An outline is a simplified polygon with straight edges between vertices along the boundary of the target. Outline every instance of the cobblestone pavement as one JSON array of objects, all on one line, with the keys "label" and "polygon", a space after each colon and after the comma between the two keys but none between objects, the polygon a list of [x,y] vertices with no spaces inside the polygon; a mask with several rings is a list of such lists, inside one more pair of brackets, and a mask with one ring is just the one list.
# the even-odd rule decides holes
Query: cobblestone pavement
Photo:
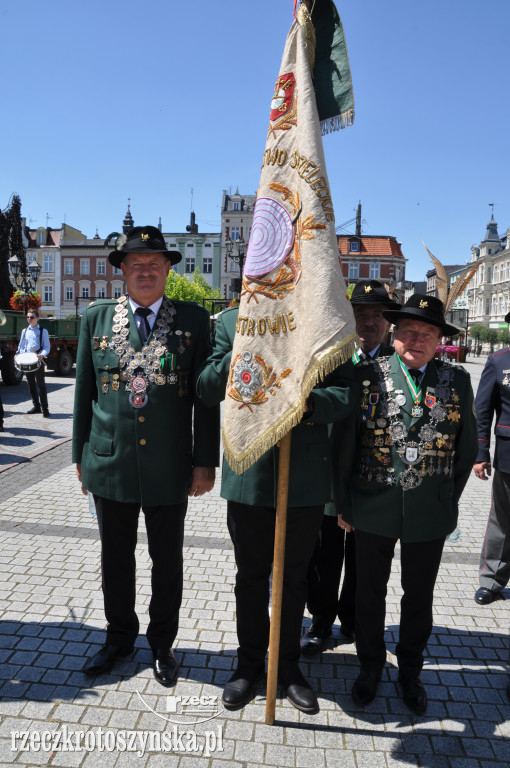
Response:
[{"label": "cobblestone pavement", "polygon": [[[104,634],[97,525],[70,465],[69,444],[62,444],[2,473],[0,483],[0,606],[3,614],[0,624],[0,767],[11,765],[102,766],[156,768],[253,768],[264,765],[286,768],[390,768],[416,765],[425,768],[483,768],[510,763],[510,705],[505,696],[508,668],[508,589],[491,606],[479,607],[472,598],[477,585],[477,564],[490,498],[490,484],[471,478],[462,499],[458,536],[447,543],[436,589],[434,628],[422,677],[429,695],[428,715],[416,718],[407,710],[399,695],[394,651],[399,617],[399,560],[396,556],[389,586],[387,620],[388,661],[377,698],[365,709],[355,708],[349,693],[358,668],[354,645],[343,643],[337,625],[325,653],[301,665],[319,695],[320,713],[312,717],[299,712],[284,699],[278,698],[275,726],[265,726],[265,687],[261,684],[253,701],[239,711],[224,711],[215,699],[185,701],[184,697],[218,697],[233,667],[237,642],[235,633],[234,560],[225,521],[225,503],[218,495],[219,483],[208,497],[191,502],[187,518],[185,548],[185,587],[177,647],[180,675],[175,689],[165,690],[152,678],[149,650],[143,634],[150,592],[150,579],[145,534],[139,530],[137,604],[142,626],[135,653],[117,666],[112,674],[90,680],[80,671],[86,659],[102,645]],[[475,383],[483,367],[483,360],[469,364]],[[49,742],[50,731],[66,736],[58,745]],[[34,436],[35,452],[45,445],[44,437]],[[83,748],[71,751],[81,737]]]},{"label": "cobblestone pavement", "polygon": [[44,419],[41,414],[26,414],[32,405],[27,383],[24,379],[18,386],[6,386],[0,382],[1,394],[5,412],[4,426],[6,431],[0,435],[0,473],[20,462],[30,460],[47,450],[70,440],[72,432],[72,414],[74,391],[74,378],[75,374],[74,369],[71,377],[57,377],[53,372],[47,372],[46,381],[49,408],[51,413],[51,419]]}]

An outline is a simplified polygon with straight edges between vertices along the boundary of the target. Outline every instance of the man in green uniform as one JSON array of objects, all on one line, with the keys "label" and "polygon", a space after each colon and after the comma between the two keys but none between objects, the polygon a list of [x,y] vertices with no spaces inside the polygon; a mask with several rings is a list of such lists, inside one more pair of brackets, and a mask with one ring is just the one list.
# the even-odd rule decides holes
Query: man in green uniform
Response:
[{"label": "man in green uniform", "polygon": [[356,610],[356,645],[362,671],[354,684],[352,694],[355,703],[363,707],[374,698],[386,659],[384,636],[386,591],[395,544],[400,538],[402,598],[399,639],[396,651],[404,702],[415,714],[424,714],[427,704],[426,692],[420,680],[424,651],[432,629],[433,592],[446,536],[454,530],[457,523],[459,499],[466,483],[477,451],[477,436],[470,379],[464,369],[433,360],[439,337],[458,333],[457,329],[446,323],[442,303],[434,297],[414,294],[400,310],[386,310],[383,317],[395,324],[394,353],[356,366],[355,373],[361,392],[361,407],[349,428],[343,423],[341,432],[333,426],[338,462],[335,491],[343,499],[341,476],[354,443],[357,447],[354,464],[347,472],[349,493],[338,524],[355,529],[357,573]]},{"label": "man in green uniform", "polygon": [[[325,642],[332,632],[332,627],[336,617],[340,619],[342,637],[349,642],[354,642],[356,577],[355,546],[354,536],[346,533],[337,523],[337,511],[334,504],[327,504],[325,514],[308,571],[308,588],[307,607],[312,616],[312,622],[300,640],[303,655],[312,655],[323,650]],[[382,283],[376,280],[362,280],[355,285],[350,299],[356,323],[356,329],[361,345],[345,365],[348,370],[363,360],[393,353],[393,348],[384,344],[390,325],[383,315],[383,311],[389,309],[399,309],[400,305],[393,301]],[[340,597],[338,593],[343,566],[344,575]]]},{"label": "man in green uniform", "polygon": [[[307,568],[324,513],[324,505],[330,498],[328,423],[345,417],[353,407],[351,390],[331,383],[334,376],[330,376],[325,387],[315,388],[308,399],[307,410],[301,423],[293,429],[292,434],[279,661],[279,679],[290,702],[303,712],[314,712],[319,708],[315,694],[299,669],[301,623],[307,592]],[[269,583],[273,560],[278,459],[278,447],[268,450],[252,467],[240,475],[235,474],[224,458],[221,492],[222,497],[227,499],[227,521],[234,548],[237,569],[235,590],[239,647],[237,653],[237,668],[224,689],[223,703],[228,709],[242,706],[252,697],[256,681],[264,675],[269,638]],[[198,380],[197,391],[204,404],[213,405],[224,399],[238,314],[238,309],[229,309],[220,314],[217,322],[213,352]]]},{"label": "man in green uniform", "polygon": [[160,231],[152,226],[133,228],[128,235],[117,238],[117,249],[108,255],[111,264],[122,269],[128,296],[93,302],[83,313],[78,353],[74,412],[73,457],[83,489],[94,495],[102,547],[102,581],[107,629],[106,643],[84,669],[90,676],[109,671],[117,659],[131,653],[140,627],[135,610],[135,552],[139,511],[143,509],[152,564],[152,590],[147,638],[153,653],[153,674],[162,685],[173,685],[178,669],[171,649],[177,633],[183,581],[182,545],[187,496],[199,496],[211,490],[219,457],[219,408],[206,408],[194,395],[195,376],[210,352],[208,312],[193,303],[169,300],[163,295],[169,267],[182,259],[180,253],[168,251]]}]

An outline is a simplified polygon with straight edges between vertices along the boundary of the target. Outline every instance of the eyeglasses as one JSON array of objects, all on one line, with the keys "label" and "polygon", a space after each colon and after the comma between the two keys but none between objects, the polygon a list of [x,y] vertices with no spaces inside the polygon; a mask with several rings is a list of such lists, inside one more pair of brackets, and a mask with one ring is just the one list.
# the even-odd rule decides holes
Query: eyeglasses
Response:
[{"label": "eyeglasses", "polygon": [[35,319],[36,316],[32,315],[27,315],[27,319]]}]

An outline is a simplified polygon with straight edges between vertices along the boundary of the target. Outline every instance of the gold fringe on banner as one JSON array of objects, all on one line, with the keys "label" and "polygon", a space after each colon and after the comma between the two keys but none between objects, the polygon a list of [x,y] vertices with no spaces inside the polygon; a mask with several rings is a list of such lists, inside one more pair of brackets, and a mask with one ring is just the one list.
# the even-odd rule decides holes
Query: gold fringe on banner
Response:
[{"label": "gold fringe on banner", "polygon": [[354,351],[354,342],[358,338],[357,333],[353,333],[324,352],[321,358],[314,363],[303,379],[300,399],[293,408],[288,410],[283,417],[275,422],[253,442],[245,452],[238,454],[233,448],[224,429],[222,438],[225,457],[233,471],[240,475],[248,469],[265,453],[269,450],[293,428],[299,424],[303,416],[305,402],[312,390],[323,378],[331,373],[340,365],[350,359]]}]

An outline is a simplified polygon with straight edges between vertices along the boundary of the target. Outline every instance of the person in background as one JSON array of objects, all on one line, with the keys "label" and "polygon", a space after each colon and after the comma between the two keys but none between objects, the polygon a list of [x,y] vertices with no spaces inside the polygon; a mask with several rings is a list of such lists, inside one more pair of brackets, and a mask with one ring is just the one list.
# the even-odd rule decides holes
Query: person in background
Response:
[{"label": "person in background", "polygon": [[[337,514],[343,511],[331,503],[326,505],[324,517],[308,572],[308,589],[307,608],[312,617],[311,623],[301,639],[301,649],[304,656],[322,652],[337,615],[340,621],[343,638],[350,643],[354,641],[356,576],[355,553],[355,537],[338,526]],[[360,340],[360,346],[353,355],[352,360],[344,365],[345,371],[362,360],[392,353],[394,349],[384,344],[390,325],[383,315],[385,309],[399,309],[400,305],[391,299],[383,284],[376,280],[362,280],[355,285],[350,299],[356,323],[356,331]],[[343,566],[344,575],[340,597],[339,588]]]},{"label": "person in background", "polygon": [[27,314],[28,326],[23,329],[18,346],[17,353],[34,352],[42,363],[36,371],[25,373],[33,405],[28,414],[42,413],[44,418],[50,417],[45,379],[45,359],[50,351],[50,342],[48,332],[39,325],[39,313],[37,309],[30,309]]},{"label": "person in background", "polygon": [[[478,453],[473,469],[478,479],[487,480],[494,469],[491,506],[484,540],[481,551],[479,570],[479,587],[475,594],[475,601],[481,605],[488,605],[498,598],[500,592],[507,584],[510,578],[510,348],[505,348],[491,354],[488,358],[480,379],[475,402],[478,432]],[[493,465],[490,454],[491,427],[495,416],[496,422],[494,429],[495,440]],[[505,322],[510,323],[510,312],[505,317]]]}]

